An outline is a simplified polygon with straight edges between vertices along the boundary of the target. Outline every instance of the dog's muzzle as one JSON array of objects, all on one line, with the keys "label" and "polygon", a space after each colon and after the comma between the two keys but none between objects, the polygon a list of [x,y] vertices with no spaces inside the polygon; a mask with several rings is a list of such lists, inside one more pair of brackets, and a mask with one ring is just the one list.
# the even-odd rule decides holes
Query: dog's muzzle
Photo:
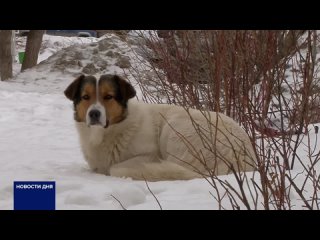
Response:
[{"label": "dog's muzzle", "polygon": [[90,121],[90,125],[93,125],[100,124],[100,118],[101,114],[99,110],[91,110],[89,113]]},{"label": "dog's muzzle", "polygon": [[108,122],[106,118],[105,112],[103,107],[99,105],[92,105],[88,110],[86,120],[87,125],[90,126],[95,125],[99,126],[106,127],[108,126]]}]

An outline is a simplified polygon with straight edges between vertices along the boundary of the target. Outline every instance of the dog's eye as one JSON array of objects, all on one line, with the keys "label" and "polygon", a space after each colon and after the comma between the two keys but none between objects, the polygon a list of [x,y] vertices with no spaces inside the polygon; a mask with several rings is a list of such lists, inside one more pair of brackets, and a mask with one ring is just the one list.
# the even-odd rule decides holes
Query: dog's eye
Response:
[{"label": "dog's eye", "polygon": [[86,95],[82,96],[82,99],[85,100],[89,100],[90,98],[90,96],[89,95]]},{"label": "dog's eye", "polygon": [[110,95],[106,95],[105,97],[104,95],[104,100],[109,100],[113,98],[114,97]]}]

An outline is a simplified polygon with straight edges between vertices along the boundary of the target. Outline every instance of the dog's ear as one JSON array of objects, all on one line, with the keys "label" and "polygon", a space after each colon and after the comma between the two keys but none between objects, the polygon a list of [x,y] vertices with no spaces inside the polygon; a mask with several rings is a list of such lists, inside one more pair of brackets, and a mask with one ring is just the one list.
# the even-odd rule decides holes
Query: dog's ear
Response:
[{"label": "dog's ear", "polygon": [[125,101],[136,96],[136,92],[132,85],[128,82],[122,78],[117,75],[115,75],[114,78],[114,80],[118,82],[119,84],[121,95],[124,100],[125,98]]},{"label": "dog's ear", "polygon": [[75,99],[77,92],[77,90],[78,92],[82,81],[85,77],[86,76],[82,75],[80,76],[73,81],[67,88],[64,92],[65,96],[69,99],[73,101]]}]

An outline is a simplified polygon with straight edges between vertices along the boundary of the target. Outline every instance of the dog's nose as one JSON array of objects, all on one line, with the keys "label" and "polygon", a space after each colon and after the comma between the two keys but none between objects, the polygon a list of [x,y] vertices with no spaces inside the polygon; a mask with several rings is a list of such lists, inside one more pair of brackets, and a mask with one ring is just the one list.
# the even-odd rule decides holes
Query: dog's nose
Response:
[{"label": "dog's nose", "polygon": [[91,110],[89,113],[89,117],[90,117],[92,121],[98,121],[101,115],[100,111],[96,110]]}]

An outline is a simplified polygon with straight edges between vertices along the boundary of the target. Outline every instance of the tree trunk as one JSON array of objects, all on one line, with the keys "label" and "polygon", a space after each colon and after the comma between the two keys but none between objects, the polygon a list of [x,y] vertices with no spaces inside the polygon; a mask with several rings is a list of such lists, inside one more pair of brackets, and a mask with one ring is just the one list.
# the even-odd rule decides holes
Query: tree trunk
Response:
[{"label": "tree trunk", "polygon": [[2,81],[3,81],[12,77],[12,62],[11,47],[11,43],[12,31],[10,30],[0,30],[0,76]]},{"label": "tree trunk", "polygon": [[28,34],[25,53],[25,58],[22,64],[21,72],[22,71],[32,67],[36,65],[37,64],[38,56],[40,49],[44,32],[46,31],[44,30],[30,30],[30,32]]}]

